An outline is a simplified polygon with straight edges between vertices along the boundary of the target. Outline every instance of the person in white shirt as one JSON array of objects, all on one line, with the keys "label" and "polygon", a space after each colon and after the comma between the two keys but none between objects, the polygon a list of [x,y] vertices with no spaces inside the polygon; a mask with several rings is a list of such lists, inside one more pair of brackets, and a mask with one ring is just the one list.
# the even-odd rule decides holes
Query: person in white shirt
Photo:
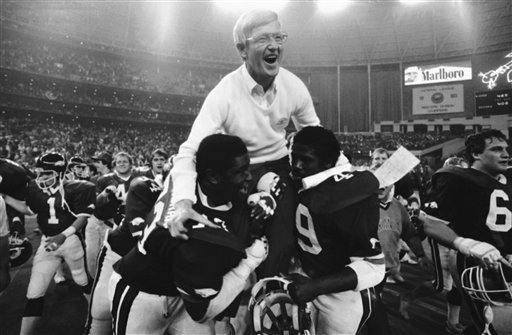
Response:
[{"label": "person in white shirt", "polygon": [[[261,176],[270,171],[274,172],[286,183],[289,179],[290,169],[286,144],[286,129],[291,119],[298,130],[306,126],[319,125],[320,121],[315,111],[312,99],[305,84],[296,76],[280,66],[287,34],[282,31],[278,16],[275,12],[267,10],[255,10],[243,14],[234,25],[234,43],[244,63],[237,69],[225,76],[207,97],[192,127],[189,137],[180,147],[171,172],[174,185],[174,193],[171,201],[176,211],[166,222],[172,235],[186,239],[186,230],[183,224],[188,218],[209,225],[208,221],[193,210],[192,205],[195,201],[195,156],[199,144],[204,137],[219,132],[240,137],[247,146],[251,161],[251,171],[255,186]],[[295,193],[289,186],[280,200],[275,214],[267,225],[265,233],[269,241],[269,254],[266,263],[262,265],[260,276],[271,276],[288,270],[288,264],[294,248],[293,232]]]}]

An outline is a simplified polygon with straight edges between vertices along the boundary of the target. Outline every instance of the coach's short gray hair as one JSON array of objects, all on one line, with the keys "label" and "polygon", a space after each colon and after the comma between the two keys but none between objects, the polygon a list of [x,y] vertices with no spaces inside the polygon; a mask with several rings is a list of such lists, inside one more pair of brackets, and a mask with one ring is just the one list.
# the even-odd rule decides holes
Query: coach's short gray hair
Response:
[{"label": "coach's short gray hair", "polygon": [[239,17],[233,29],[233,35],[235,47],[236,47],[240,44],[244,44],[245,42],[250,36],[253,30],[258,27],[274,22],[279,22],[278,16],[276,12],[269,10],[263,10],[253,10],[246,12]]}]

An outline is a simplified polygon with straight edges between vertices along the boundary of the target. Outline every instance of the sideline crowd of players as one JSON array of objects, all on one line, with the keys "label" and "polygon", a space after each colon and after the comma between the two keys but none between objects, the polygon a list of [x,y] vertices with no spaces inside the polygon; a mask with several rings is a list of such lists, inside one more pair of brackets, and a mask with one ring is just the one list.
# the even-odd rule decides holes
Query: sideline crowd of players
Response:
[{"label": "sideline crowd of players", "polygon": [[[158,149],[152,152],[151,168],[133,168],[130,154],[122,152],[112,156],[105,152],[91,157],[101,175],[92,178],[87,177],[85,160],[79,157],[66,158],[57,152],[43,153],[36,162],[36,175],[17,163],[4,159],[0,160],[2,203],[0,248],[4,253],[0,263],[0,288],[5,289],[9,282],[8,248],[9,244],[8,222],[18,231],[12,220],[12,208],[22,213],[36,216],[43,238],[35,254],[21,329],[22,334],[34,333],[43,310],[45,290],[64,261],[72,278],[81,287],[90,304],[84,332],[90,334],[135,334],[139,333],[222,334],[233,331],[228,320],[236,315],[241,295],[253,272],[267,256],[268,245],[264,236],[264,225],[281,201],[284,188],[300,189],[296,211],[296,262],[302,266],[283,278],[267,277],[253,289],[250,327],[261,333],[286,329],[286,324],[276,325],[263,317],[270,307],[259,292],[262,286],[271,292],[287,292],[286,305],[298,305],[299,325],[287,325],[297,333],[310,325],[314,315],[316,334],[335,334],[341,328],[354,335],[366,324],[369,333],[391,332],[380,296],[386,278],[400,278],[396,262],[399,251],[390,226],[397,224],[408,231],[406,240],[420,262],[425,253],[419,243],[409,240],[421,235],[454,249],[452,267],[442,264],[452,274],[457,294],[467,297],[476,326],[494,331],[490,321],[506,330],[511,301],[507,263],[510,259],[508,196],[508,153],[504,135],[498,131],[486,130],[468,137],[466,152],[471,168],[448,166],[435,173],[429,195],[422,201],[425,212],[413,211],[414,226],[406,210],[416,209],[416,194],[412,194],[404,207],[404,197],[393,195],[394,186],[379,188],[379,182],[370,171],[362,171],[347,164],[337,165],[341,148],[333,133],[321,127],[305,127],[293,137],[290,152],[292,184],[279,183],[277,175],[265,175],[258,183],[258,192],[248,197],[249,185],[253,183],[246,146],[236,136],[210,135],[201,142],[197,155],[198,183],[196,189],[198,201],[194,208],[223,228],[215,229],[193,221],[187,223],[189,239],[185,241],[171,236],[165,227],[165,216],[174,215],[171,204],[172,178],[167,175],[172,162],[165,151]],[[468,197],[475,198],[473,215],[487,218],[480,225],[468,226],[469,218],[457,218],[468,211],[454,211],[463,201],[453,195],[453,188],[467,187]],[[463,333],[462,325],[446,320],[451,333]],[[400,224],[393,219],[394,211],[405,215]],[[496,183],[488,174],[486,168],[500,176]],[[381,165],[376,150],[373,171]],[[283,308],[276,315],[286,316],[290,312]],[[480,313],[491,306],[493,313]],[[375,241],[381,241],[383,254]]]},{"label": "sideline crowd of players", "polygon": [[[397,257],[399,237],[407,241],[423,267],[429,268],[418,237],[424,235],[455,251],[450,271],[461,296],[466,297],[476,331],[503,334],[511,333],[512,210],[508,146],[503,133],[489,129],[467,137],[465,155],[470,168],[445,167],[433,175],[428,193],[410,189],[406,177],[391,185],[378,179],[378,170],[390,157],[386,150],[374,150],[372,171],[355,169],[343,154],[339,141],[331,131],[320,126],[307,88],[295,75],[279,66],[287,34],[282,32],[276,13],[269,11],[252,11],[241,16],[234,28],[235,45],[245,64],[226,76],[209,94],[186,140],[173,160],[160,148],[151,153],[151,168],[135,169],[132,155],[121,150],[112,155],[104,151],[92,157],[98,175],[87,180],[85,157],[67,158],[59,152],[44,152],[36,159],[35,175],[14,161],[0,159],[0,192],[3,196],[0,208],[0,288],[5,289],[10,282],[6,241],[21,249],[19,238],[8,238],[6,204],[19,214],[35,215],[42,239],[35,253],[20,334],[35,334],[43,313],[45,293],[55,274],[67,266],[73,280],[81,287],[89,305],[84,334],[228,334],[250,332],[261,334],[357,334],[366,326],[368,335],[392,333],[380,295],[387,276],[396,282],[402,281]],[[234,329],[230,321],[240,309],[246,309],[249,329]],[[285,127],[292,118],[299,130],[287,143]],[[446,330],[453,335],[465,331],[449,317]],[[244,292],[249,286],[251,295],[248,306],[240,304]]]}]

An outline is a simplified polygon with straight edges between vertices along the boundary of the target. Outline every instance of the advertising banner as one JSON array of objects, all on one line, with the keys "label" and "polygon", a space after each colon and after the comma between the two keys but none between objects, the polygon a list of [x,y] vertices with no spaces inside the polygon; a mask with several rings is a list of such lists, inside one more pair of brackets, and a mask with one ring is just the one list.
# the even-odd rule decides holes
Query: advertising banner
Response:
[{"label": "advertising banner", "polygon": [[486,91],[495,90],[512,89],[512,50],[506,50],[508,51],[497,52],[489,54],[475,55],[473,58],[474,83],[477,91]]},{"label": "advertising banner", "polygon": [[462,84],[455,84],[453,85],[441,85],[417,88],[413,88],[413,106],[412,115],[418,115],[442,114],[449,113],[460,113],[464,112],[464,93]]},{"label": "advertising banner", "polygon": [[406,86],[430,84],[448,82],[471,80],[472,78],[472,74],[471,61],[460,61],[458,62],[452,62],[440,64],[406,66],[404,70],[404,85]]}]

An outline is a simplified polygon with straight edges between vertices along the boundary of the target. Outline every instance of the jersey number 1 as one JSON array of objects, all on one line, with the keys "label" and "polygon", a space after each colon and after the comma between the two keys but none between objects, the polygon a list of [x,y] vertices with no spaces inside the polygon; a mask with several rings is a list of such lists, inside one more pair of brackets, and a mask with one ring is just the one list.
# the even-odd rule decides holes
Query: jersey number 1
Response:
[{"label": "jersey number 1", "polygon": [[47,201],[47,202],[49,206],[49,212],[50,216],[48,219],[48,224],[58,224],[59,222],[58,218],[56,216],[55,203],[56,199],[54,197],[50,197]]}]

